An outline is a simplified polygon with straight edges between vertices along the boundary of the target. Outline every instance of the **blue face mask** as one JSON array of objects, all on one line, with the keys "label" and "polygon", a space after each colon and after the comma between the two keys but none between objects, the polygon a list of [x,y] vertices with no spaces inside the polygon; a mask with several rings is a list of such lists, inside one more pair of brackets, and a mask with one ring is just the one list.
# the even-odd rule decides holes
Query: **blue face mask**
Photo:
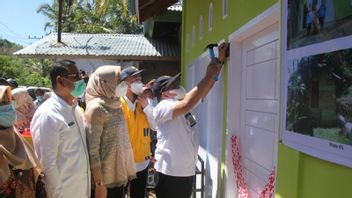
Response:
[{"label": "blue face mask", "polygon": [[73,89],[75,90],[71,91],[71,95],[76,98],[81,97],[82,97],[86,89],[86,85],[83,79],[80,80],[74,83],[75,88]]},{"label": "blue face mask", "polygon": [[38,101],[42,101],[43,100],[43,96],[36,96],[36,98]]},{"label": "blue face mask", "polygon": [[6,104],[8,105],[4,105],[0,106],[0,126],[5,127],[11,127],[15,123],[17,119],[17,115],[14,107],[13,104]]}]

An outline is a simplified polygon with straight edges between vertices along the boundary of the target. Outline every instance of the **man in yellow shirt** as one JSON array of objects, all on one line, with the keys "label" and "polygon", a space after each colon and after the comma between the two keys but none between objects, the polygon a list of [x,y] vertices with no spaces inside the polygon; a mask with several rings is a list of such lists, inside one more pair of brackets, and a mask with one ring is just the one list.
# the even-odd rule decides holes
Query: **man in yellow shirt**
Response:
[{"label": "man in yellow shirt", "polygon": [[126,96],[121,97],[121,106],[124,113],[125,117],[127,123],[136,166],[137,178],[130,182],[130,198],[145,198],[145,189],[148,170],[149,159],[151,155],[151,151],[150,146],[151,142],[150,133],[151,129],[156,130],[153,117],[153,106],[149,103],[147,98],[143,96],[142,92],[144,84],[142,83],[142,79],[141,74],[144,70],[139,70],[132,66],[122,69],[121,76],[121,80],[126,82],[128,85],[128,90]]}]

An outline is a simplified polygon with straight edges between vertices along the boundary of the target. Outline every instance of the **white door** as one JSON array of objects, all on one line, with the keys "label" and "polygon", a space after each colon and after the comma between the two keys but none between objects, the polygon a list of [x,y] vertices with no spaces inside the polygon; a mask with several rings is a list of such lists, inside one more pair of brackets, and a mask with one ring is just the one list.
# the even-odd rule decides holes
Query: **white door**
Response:
[{"label": "white door", "polygon": [[267,181],[272,168],[276,166],[277,158],[277,151],[279,99],[279,59],[280,55],[279,40],[279,31],[278,24],[276,23],[253,35],[242,41],[241,92],[241,111],[240,120],[241,126],[239,142],[244,170],[245,180],[248,186],[251,197],[259,197],[258,192],[262,191]]}]

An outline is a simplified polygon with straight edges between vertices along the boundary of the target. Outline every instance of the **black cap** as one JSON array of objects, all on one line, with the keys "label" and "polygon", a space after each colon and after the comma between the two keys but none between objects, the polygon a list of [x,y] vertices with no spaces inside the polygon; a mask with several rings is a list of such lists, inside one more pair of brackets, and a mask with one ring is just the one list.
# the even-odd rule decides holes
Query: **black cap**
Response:
[{"label": "black cap", "polygon": [[142,73],[144,70],[145,69],[140,70],[133,66],[130,66],[126,68],[121,71],[121,75],[120,77],[121,81],[125,80],[128,77],[135,76]]},{"label": "black cap", "polygon": [[10,85],[12,88],[13,89],[18,87],[18,84],[16,80],[11,78],[7,79],[7,81]]},{"label": "black cap", "polygon": [[0,78],[0,85],[10,86],[10,84],[5,78],[1,77]]},{"label": "black cap", "polygon": [[158,98],[158,100],[160,100],[161,94],[161,92],[165,90],[172,84],[180,77],[181,73],[179,73],[172,77],[168,76],[161,76],[156,79],[154,83],[152,89],[152,93],[153,91],[154,96]]}]

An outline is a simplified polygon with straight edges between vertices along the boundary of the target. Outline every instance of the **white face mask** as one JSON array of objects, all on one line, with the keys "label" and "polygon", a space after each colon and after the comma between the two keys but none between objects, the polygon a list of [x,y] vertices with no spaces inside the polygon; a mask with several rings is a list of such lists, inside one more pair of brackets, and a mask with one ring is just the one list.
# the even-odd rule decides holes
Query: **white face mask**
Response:
[{"label": "white face mask", "polygon": [[141,81],[136,81],[132,83],[131,86],[131,90],[134,94],[138,95],[142,94],[143,89],[144,85]]},{"label": "white face mask", "polygon": [[183,99],[186,95],[187,93],[185,89],[181,86],[177,89],[174,89],[169,91],[170,93],[175,94],[177,95],[174,97],[174,98],[178,100],[179,100]]},{"label": "white face mask", "polygon": [[152,98],[148,98],[148,104],[152,105],[154,108],[158,103],[158,102],[157,98],[151,99]]},{"label": "white face mask", "polygon": [[128,86],[126,82],[125,81],[121,82],[116,88],[115,91],[115,95],[119,97],[125,96],[127,92],[128,88]]}]

